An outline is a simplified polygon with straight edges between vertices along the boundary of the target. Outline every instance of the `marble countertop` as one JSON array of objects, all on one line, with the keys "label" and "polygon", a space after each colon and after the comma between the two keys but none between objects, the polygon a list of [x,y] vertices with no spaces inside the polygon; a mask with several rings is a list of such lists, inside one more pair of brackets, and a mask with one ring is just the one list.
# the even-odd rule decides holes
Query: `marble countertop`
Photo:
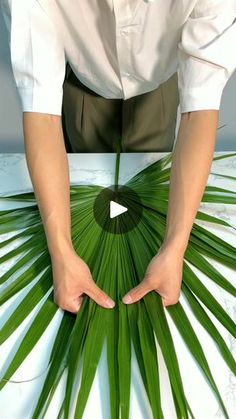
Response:
[{"label": "marble countertop", "polygon": [[[176,344],[176,348],[181,354],[180,366],[186,391],[196,419],[223,419],[218,404],[203,377],[197,368],[193,369],[193,363],[174,327],[173,334]],[[71,184],[98,184],[102,186],[108,186],[114,183],[115,163],[116,155],[112,153],[103,154],[97,153],[85,153],[81,154],[68,154]],[[36,397],[45,377],[46,372],[37,379],[22,383],[8,383],[0,393],[1,419],[30,419],[27,402]],[[211,340],[195,321],[189,312],[190,319],[202,342],[205,353],[226,406],[231,414],[230,419],[236,418],[236,379],[217,354],[217,350]],[[27,167],[25,153],[5,154],[0,154],[0,196],[33,190]],[[109,400],[106,395],[104,384],[107,380],[106,353],[104,348],[97,372],[86,408],[83,419],[109,419]],[[45,349],[49,340],[55,335],[56,327],[60,322],[62,314],[60,309],[37,346],[14,375],[11,379],[18,381],[37,376],[44,371],[46,358]],[[120,174],[120,184],[123,184],[135,174],[168,153],[121,153]],[[151,419],[151,414],[144,392],[135,360],[133,360],[132,369],[131,410],[130,419]],[[220,217],[236,226],[236,208],[232,205],[201,203],[201,209],[210,214]],[[0,348],[0,370],[13,352],[20,335],[36,311],[34,309],[31,315],[22,324],[19,328]],[[160,371],[162,379],[161,388],[164,408],[165,419],[176,419],[170,399],[165,367],[160,356]],[[236,311],[235,302],[231,296],[212,284],[211,291],[232,318],[236,321]],[[236,176],[236,156],[213,162],[211,172]],[[195,220],[199,225],[206,226],[236,247],[236,234],[230,229],[220,226],[209,225],[199,220]],[[214,174],[209,174],[208,184],[236,190],[236,182],[223,179]],[[55,410],[60,403],[65,380],[60,383],[50,408],[45,419],[55,419]],[[236,271],[225,267],[214,261],[209,261],[215,266],[236,286]],[[0,307],[1,322],[12,309],[16,296]],[[232,352],[236,357],[236,343],[230,335],[217,324]],[[0,209],[4,209],[12,205],[1,199]],[[209,284],[203,274],[194,269],[205,284]],[[8,268],[9,264],[2,264],[0,268],[0,275]],[[181,295],[180,300],[186,310],[186,305]],[[224,152],[215,152],[215,156],[222,153]],[[232,154],[228,150],[225,154]],[[21,205],[15,203],[14,207]],[[94,415],[96,405],[96,418]]]}]

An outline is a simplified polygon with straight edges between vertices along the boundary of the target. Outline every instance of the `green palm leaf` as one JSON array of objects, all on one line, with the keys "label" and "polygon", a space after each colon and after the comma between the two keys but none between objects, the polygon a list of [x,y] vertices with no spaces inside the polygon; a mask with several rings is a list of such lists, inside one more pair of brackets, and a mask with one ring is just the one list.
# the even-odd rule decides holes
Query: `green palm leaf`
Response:
[{"label": "green palm leaf", "polygon": [[140,338],[141,348],[144,363],[144,367],[146,372],[146,376],[148,388],[148,392],[150,396],[150,402],[152,409],[153,414],[153,418],[157,419],[159,418],[163,418],[163,413],[161,407],[160,385],[159,380],[159,375],[158,362],[156,354],[155,339],[152,326],[150,322],[146,312],[145,307],[142,307],[142,303],[138,305],[139,310],[138,325]]},{"label": "green palm leaf", "polygon": [[[64,312],[51,353],[48,372],[39,398],[33,414],[32,419],[36,419],[41,415],[45,414],[54,394],[55,391],[68,362],[67,358],[70,345],[70,341],[75,320],[73,315],[67,312]],[[82,310],[80,314],[84,314],[84,310]]]},{"label": "green palm leaf", "polygon": [[[77,316],[64,311],[49,356],[46,377],[32,414],[32,419],[45,416],[63,374],[67,371],[64,395],[57,418],[82,419],[104,345],[106,345],[111,419],[128,419],[130,414],[131,369],[132,347],[154,419],[164,419],[160,387],[160,377],[156,344],[160,348],[166,367],[177,418],[195,418],[185,394],[179,362],[171,329],[166,314],[170,315],[194,361],[201,370],[218,402],[225,418],[230,418],[210,369],[202,346],[181,303],[164,309],[159,295],[154,291],[149,293],[139,302],[128,306],[122,303],[122,296],[142,280],[148,264],[162,243],[165,231],[168,203],[171,153],[134,175],[126,184],[138,194],[141,204],[132,196],[127,196],[130,215],[135,214],[138,205],[142,205],[143,216],[136,228],[124,234],[112,234],[101,229],[94,219],[93,212],[94,202],[102,187],[98,185],[71,185],[72,238],[75,250],[88,264],[96,283],[116,301],[114,309],[103,309],[86,295]],[[37,306],[37,311],[14,354],[1,373],[0,390],[4,387],[37,344],[40,338],[47,329],[59,308],[53,301],[53,290],[51,263],[42,222],[33,192],[0,197],[4,201],[22,203],[21,207],[0,211],[0,234],[12,234],[0,241],[1,254],[0,264],[11,263],[0,278],[1,290],[0,300],[1,306],[17,294],[25,293],[20,302],[14,306],[8,319],[1,326],[0,343],[5,343]],[[214,323],[213,318],[220,322],[232,337],[236,338],[236,328],[233,320],[193,270],[192,265],[210,281],[231,296],[236,297],[236,287],[210,263],[211,258],[232,269],[236,266],[236,248],[206,228],[194,223],[184,258],[182,292],[190,310],[198,322],[207,332],[230,370],[236,374],[236,362],[225,341]],[[236,204],[236,192],[229,189],[207,185],[201,202],[215,204]],[[218,217],[210,215],[199,209],[195,218],[228,229],[236,230],[234,226]],[[119,179],[120,156],[118,152],[115,177],[116,185]],[[236,153],[214,157],[213,161],[234,157]],[[77,389],[77,377],[81,366],[82,370],[81,381]],[[233,182],[236,177],[216,174]]]}]

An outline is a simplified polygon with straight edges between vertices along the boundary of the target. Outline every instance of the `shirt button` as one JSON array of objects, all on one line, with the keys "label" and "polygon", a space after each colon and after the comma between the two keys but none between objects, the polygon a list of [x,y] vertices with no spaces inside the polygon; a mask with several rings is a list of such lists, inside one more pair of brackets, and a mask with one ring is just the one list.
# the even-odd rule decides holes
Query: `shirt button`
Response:
[{"label": "shirt button", "polygon": [[124,30],[120,30],[122,31],[120,32],[122,36],[127,35],[129,31],[127,30],[129,29],[122,29]]}]

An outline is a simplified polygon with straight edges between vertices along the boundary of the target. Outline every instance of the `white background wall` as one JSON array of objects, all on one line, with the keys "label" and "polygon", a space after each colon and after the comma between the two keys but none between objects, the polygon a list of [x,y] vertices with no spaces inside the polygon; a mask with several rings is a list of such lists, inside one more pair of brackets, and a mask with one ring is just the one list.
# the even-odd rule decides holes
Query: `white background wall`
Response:
[{"label": "white background wall", "polygon": [[[9,49],[7,41],[5,25],[1,14],[0,12],[0,153],[23,152],[24,148],[22,122],[22,117],[18,95],[14,81],[10,61]],[[225,87],[222,98],[220,114],[220,126],[223,126],[218,132],[217,138],[216,151],[221,151],[236,150],[236,72],[235,72]],[[230,0],[233,4],[236,11],[236,0]],[[231,52],[236,54],[236,45],[235,50]]]}]

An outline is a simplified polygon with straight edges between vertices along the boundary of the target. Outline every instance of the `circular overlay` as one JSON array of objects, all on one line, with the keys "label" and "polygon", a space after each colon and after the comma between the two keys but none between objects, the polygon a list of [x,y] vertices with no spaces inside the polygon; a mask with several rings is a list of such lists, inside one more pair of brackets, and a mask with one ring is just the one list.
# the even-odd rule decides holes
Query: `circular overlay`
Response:
[{"label": "circular overlay", "polygon": [[[126,233],[136,227],[141,219],[143,210],[142,202],[136,192],[129,187],[122,185],[112,185],[103,189],[98,195],[95,200],[93,209],[95,220],[102,228],[108,232],[116,234]],[[123,213],[119,213],[120,209],[124,211]],[[113,213],[110,209],[113,208]]]}]

